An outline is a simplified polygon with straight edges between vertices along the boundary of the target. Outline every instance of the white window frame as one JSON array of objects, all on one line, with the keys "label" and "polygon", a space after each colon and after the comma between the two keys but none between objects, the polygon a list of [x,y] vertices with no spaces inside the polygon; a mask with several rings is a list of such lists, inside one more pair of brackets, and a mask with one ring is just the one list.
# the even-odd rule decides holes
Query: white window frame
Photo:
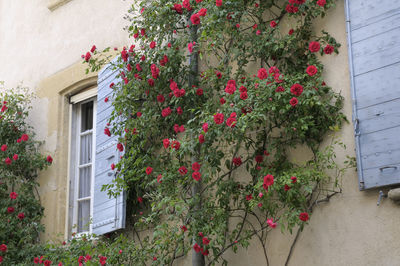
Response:
[{"label": "white window frame", "polygon": [[[69,208],[71,201],[70,197],[71,193],[67,192],[68,197],[67,198],[66,233],[69,227],[72,230],[68,233],[66,238],[70,238],[73,233],[75,238],[80,237],[85,234],[91,234],[92,230],[93,206],[95,166],[96,142],[96,132],[97,110],[97,87],[96,87],[72,96],[70,99],[69,146],[68,176],[69,180],[68,184],[74,184],[73,187],[73,205],[72,210],[70,213]],[[90,196],[80,199],[81,200],[90,199],[89,231],[86,231],[78,233],[78,207],[79,185],[80,144],[81,136],[92,133],[92,145],[91,176],[91,181]],[[81,133],[81,105],[91,101],[93,101],[93,125],[92,129]],[[74,122],[76,126],[73,130],[73,126]],[[73,145],[73,137],[76,145]],[[71,190],[69,185],[67,190]],[[76,121],[72,120],[76,117]],[[86,167],[89,164],[85,164]],[[72,219],[72,223],[70,226],[71,221]]]}]

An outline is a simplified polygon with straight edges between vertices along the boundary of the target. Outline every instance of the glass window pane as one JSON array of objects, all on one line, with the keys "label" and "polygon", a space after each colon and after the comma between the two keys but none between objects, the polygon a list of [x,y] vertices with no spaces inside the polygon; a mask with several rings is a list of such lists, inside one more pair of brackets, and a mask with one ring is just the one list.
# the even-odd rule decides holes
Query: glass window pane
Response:
[{"label": "glass window pane", "polygon": [[90,211],[90,200],[86,200],[84,201],[78,202],[78,233],[82,232],[89,231],[89,227]]},{"label": "glass window pane", "polygon": [[81,105],[81,132],[83,132],[93,128],[93,101],[91,101]]},{"label": "glass window pane", "polygon": [[90,196],[91,186],[91,166],[86,167],[82,168],[81,168],[79,172],[79,198],[82,198]]},{"label": "glass window pane", "polygon": [[80,165],[81,165],[93,162],[92,161],[91,159],[92,155],[92,135],[91,133],[80,137],[82,138],[81,139],[80,146]]}]

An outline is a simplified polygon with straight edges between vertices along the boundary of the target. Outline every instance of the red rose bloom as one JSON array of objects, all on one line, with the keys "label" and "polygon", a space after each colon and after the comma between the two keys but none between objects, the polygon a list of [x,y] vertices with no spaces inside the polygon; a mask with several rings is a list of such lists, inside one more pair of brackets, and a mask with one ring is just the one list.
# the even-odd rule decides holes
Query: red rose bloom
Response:
[{"label": "red rose bloom", "polygon": [[334,51],[334,47],[328,44],[324,49],[324,53],[327,54],[332,54]]},{"label": "red rose bloom", "polygon": [[206,16],[207,12],[207,9],[205,8],[201,8],[199,12],[198,13],[199,16]]},{"label": "red rose bloom", "polygon": [[199,143],[201,144],[205,142],[205,138],[203,134],[200,134],[199,137]]},{"label": "red rose bloom", "polygon": [[192,170],[195,171],[199,171],[201,166],[198,162],[196,162],[192,164]]},{"label": "red rose bloom", "polygon": [[218,7],[222,6],[222,0],[216,0],[216,6]]},{"label": "red rose bloom", "polygon": [[105,97],[104,102],[107,103],[109,99],[108,97]]},{"label": "red rose bloom", "polygon": [[320,43],[315,41],[311,42],[310,42],[309,46],[309,50],[312,52],[318,52],[320,49]]},{"label": "red rose bloom", "polygon": [[188,44],[188,50],[191,54],[193,51],[193,43],[191,42],[189,43]]},{"label": "red rose bloom", "polygon": [[148,79],[147,81],[150,87],[151,85],[151,87],[154,86],[154,84],[155,84],[153,79]]},{"label": "red rose bloom", "polygon": [[248,97],[248,96],[247,92],[243,91],[245,92],[241,92],[240,97],[242,100],[246,100]]},{"label": "red rose bloom", "polygon": [[47,260],[45,260],[43,264],[46,266],[50,266],[52,262],[53,261]]},{"label": "red rose bloom", "polygon": [[167,148],[169,147],[170,143],[169,139],[163,139],[163,144],[164,148],[168,149]]},{"label": "red rose bloom", "polygon": [[208,245],[210,242],[211,241],[207,238],[205,237],[204,236],[202,240],[204,245]]},{"label": "red rose bloom", "polygon": [[261,163],[263,160],[263,155],[257,155],[256,157],[255,155],[255,160],[257,163]]},{"label": "red rose bloom", "polygon": [[306,72],[309,76],[313,76],[318,72],[317,68],[313,65],[311,65],[307,67]]},{"label": "red rose bloom", "polygon": [[117,148],[121,153],[124,149],[123,144],[119,143],[117,144]]},{"label": "red rose bloom", "polygon": [[85,58],[85,61],[88,62],[90,60],[91,56],[90,52],[87,52],[84,58]]},{"label": "red rose bloom", "polygon": [[6,251],[7,253],[7,245],[5,244],[1,244],[0,247],[0,251],[5,253]]},{"label": "red rose bloom", "polygon": [[152,167],[147,167],[146,170],[145,169],[147,175],[150,175],[152,173],[153,169]]},{"label": "red rose bloom", "polygon": [[165,117],[169,116],[171,113],[171,109],[172,108],[168,107],[162,110],[162,116]]},{"label": "red rose bloom", "polygon": [[8,165],[10,165],[12,162],[12,160],[8,157],[3,161]]},{"label": "red rose bloom", "polygon": [[218,113],[214,115],[214,120],[216,124],[222,124],[224,121],[224,114],[222,113]]},{"label": "red rose bloom", "polygon": [[8,206],[7,211],[9,214],[13,213],[15,209],[13,208],[15,207],[9,207]]},{"label": "red rose bloom", "polygon": [[242,164],[242,161],[240,157],[234,157],[232,161],[234,165],[239,166]]},{"label": "red rose bloom", "polygon": [[226,100],[223,98],[220,99],[220,104],[222,105],[226,103]]},{"label": "red rose bloom", "polygon": [[196,13],[192,15],[190,19],[191,19],[192,24],[196,25],[200,24],[200,17],[198,13]]},{"label": "red rose bloom", "polygon": [[296,183],[297,181],[297,177],[293,176],[291,177],[292,183]]},{"label": "red rose bloom", "polygon": [[157,97],[157,101],[161,103],[163,103],[165,101],[165,97],[162,95],[158,95]]},{"label": "red rose bloom", "polygon": [[292,94],[296,95],[294,96],[299,96],[301,95],[303,91],[303,87],[299,84],[297,83],[293,85],[292,85],[290,90]]},{"label": "red rose bloom", "polygon": [[25,216],[24,213],[19,213],[18,216],[19,219],[22,220],[23,220]]},{"label": "red rose bloom", "polygon": [[109,128],[105,128],[104,130],[104,134],[105,134],[110,137],[111,136],[111,132],[110,132]]},{"label": "red rose bloom", "polygon": [[6,151],[8,147],[6,144],[3,144],[1,147],[1,151]]},{"label": "red rose bloom", "polygon": [[178,4],[174,4],[174,7],[171,9],[175,10],[178,14],[182,14],[183,13],[182,6],[183,5]]},{"label": "red rose bloom", "polygon": [[52,163],[53,161],[53,159],[49,154],[46,159],[46,160],[48,163]]},{"label": "red rose bloom", "polygon": [[176,150],[179,150],[180,146],[180,145],[179,141],[173,140],[175,141],[172,141],[171,147]]},{"label": "red rose bloom", "polygon": [[259,79],[263,80],[267,78],[268,76],[267,70],[264,68],[262,68],[258,70],[258,75],[257,75]]},{"label": "red rose bloom", "polygon": [[181,115],[183,113],[183,109],[181,107],[177,107],[177,109],[176,110],[179,115]]},{"label": "red rose bloom", "polygon": [[201,248],[200,247],[196,242],[193,246],[194,251],[197,253],[201,251]]},{"label": "red rose bloom", "polygon": [[326,5],[326,0],[319,0],[317,1],[317,5],[318,5],[322,7],[324,7],[325,3]]},{"label": "red rose bloom", "polygon": [[183,232],[186,232],[187,231],[187,227],[185,225],[183,225],[181,226],[180,227]]},{"label": "red rose bloom", "polygon": [[294,107],[298,104],[298,99],[294,97],[288,102]]},{"label": "red rose bloom", "polygon": [[201,179],[201,173],[199,172],[193,172],[192,174],[192,178],[197,181],[200,181]]},{"label": "red rose bloom", "polygon": [[178,171],[182,176],[187,174],[188,171],[186,167],[185,166],[181,166],[178,170]]},{"label": "red rose bloom", "polygon": [[249,201],[253,198],[251,194],[250,195],[246,195],[246,200]]},{"label": "red rose bloom", "polygon": [[264,180],[263,184],[267,186],[268,188],[268,186],[272,186],[274,183],[274,176],[273,176],[269,174],[265,176],[264,175]]},{"label": "red rose bloom", "polygon": [[270,23],[270,25],[273,29],[274,28],[278,25],[277,24],[273,19]]},{"label": "red rose bloom", "polygon": [[203,131],[206,133],[208,130],[208,123],[204,123],[202,126]]},{"label": "red rose bloom", "polygon": [[156,42],[152,41],[149,46],[152,50],[153,49],[156,47]]},{"label": "red rose bloom", "polygon": [[128,58],[128,56],[129,56],[127,51],[124,49],[121,51],[121,56],[124,62],[127,62]]},{"label": "red rose bloom", "polygon": [[11,200],[12,199],[16,199],[18,195],[16,192],[11,192],[9,196]]},{"label": "red rose bloom", "polygon": [[22,141],[28,141],[29,140],[29,136],[27,134],[23,134],[21,137]]},{"label": "red rose bloom", "polygon": [[196,90],[196,94],[199,96],[203,95],[203,89],[199,88]]},{"label": "red rose bloom", "polygon": [[290,35],[292,35],[294,32],[293,28],[292,30],[291,28],[288,33]]},{"label": "red rose bloom", "polygon": [[276,228],[277,224],[278,223],[274,223],[272,219],[267,219],[267,223],[269,227],[270,226],[272,228]]},{"label": "red rose bloom", "polygon": [[39,264],[40,259],[37,257],[34,258],[34,263],[37,264]]},{"label": "red rose bloom", "polygon": [[111,167],[112,170],[116,169],[115,168],[115,164],[113,162],[110,167]]},{"label": "red rose bloom", "polygon": [[152,64],[151,67],[152,76],[155,80],[156,79],[159,77],[159,68],[154,64]]},{"label": "red rose bloom", "polygon": [[302,212],[304,213],[300,213],[299,218],[300,220],[306,222],[308,219],[309,221],[309,214],[306,212]]},{"label": "red rose bloom", "polygon": [[157,177],[157,182],[161,184],[162,183],[162,179],[161,181],[162,178],[162,176],[160,173]]},{"label": "red rose bloom", "polygon": [[286,184],[284,186],[284,190],[286,191],[290,190],[290,186]]},{"label": "red rose bloom", "polygon": [[115,84],[113,83],[112,83],[108,86],[111,88],[113,88]]},{"label": "red rose bloom", "polygon": [[218,79],[221,79],[222,77],[222,73],[220,72],[216,72],[216,75]]}]

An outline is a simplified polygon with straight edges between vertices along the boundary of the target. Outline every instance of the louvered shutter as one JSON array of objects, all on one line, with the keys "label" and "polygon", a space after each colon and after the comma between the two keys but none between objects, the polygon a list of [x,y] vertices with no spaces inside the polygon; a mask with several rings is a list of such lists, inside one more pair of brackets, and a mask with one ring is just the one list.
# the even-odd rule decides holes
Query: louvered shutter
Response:
[{"label": "louvered shutter", "polygon": [[[110,64],[98,73],[97,119],[96,124],[96,146],[95,169],[94,191],[93,214],[93,218],[92,233],[100,235],[126,227],[125,226],[126,207],[125,194],[123,191],[118,197],[109,198],[106,191],[101,191],[103,184],[110,184],[115,177],[116,171],[111,169],[111,163],[116,164],[122,154],[117,149],[118,137],[112,135],[110,137],[103,133],[109,118],[113,110],[112,101],[112,88],[109,87],[111,83],[117,84],[119,80],[116,77],[118,73]],[[107,96],[109,100],[107,103],[104,101]]]},{"label": "louvered shutter", "polygon": [[359,184],[360,190],[400,183],[400,143],[398,135],[400,131],[400,11],[400,1],[386,0],[346,0],[347,26],[352,94],[353,100],[353,119],[355,131]]}]

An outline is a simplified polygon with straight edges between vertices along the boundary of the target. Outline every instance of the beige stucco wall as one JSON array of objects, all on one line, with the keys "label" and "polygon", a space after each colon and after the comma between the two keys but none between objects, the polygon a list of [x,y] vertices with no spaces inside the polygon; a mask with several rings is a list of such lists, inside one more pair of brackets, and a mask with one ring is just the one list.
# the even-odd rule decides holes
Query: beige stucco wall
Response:
[{"label": "beige stucco wall", "polygon": [[[96,77],[85,75],[80,56],[94,44],[100,49],[107,46],[120,47],[129,43],[128,36],[122,29],[125,24],[123,17],[131,1],[113,0],[71,0],[50,12],[48,4],[54,4],[60,0],[32,0],[2,1],[0,3],[0,80],[4,80],[9,88],[22,82],[38,94],[30,120],[38,132],[38,138],[46,141],[44,151],[54,155],[54,165],[40,176],[42,201],[46,211],[44,221],[47,230],[42,240],[63,240],[65,229],[65,218],[67,187],[68,121],[68,105],[65,95],[96,83]],[[379,208],[375,205],[379,194],[377,190],[362,192],[358,191],[357,174],[351,169],[343,179],[343,193],[331,199],[329,203],[319,205],[315,210],[309,224],[301,234],[294,250],[290,265],[400,265],[400,241],[396,241],[400,235],[399,207],[386,198]],[[326,56],[322,59],[325,64],[325,81],[345,97],[344,113],[351,119],[351,102],[345,27],[344,0],[339,0],[336,9],[332,10],[326,18],[316,22],[316,30],[323,28],[332,34],[342,45],[339,55]],[[288,253],[293,236],[287,234],[282,235],[278,229],[270,235],[268,252],[271,266],[283,265]],[[226,256],[231,265],[265,265],[265,260],[260,246],[255,242],[248,250],[241,250],[236,256],[228,252]],[[338,160],[344,159],[345,155],[355,156],[352,124],[348,124],[338,133],[347,146],[346,152],[338,150]],[[189,260],[178,262],[182,265],[190,265]]]}]

